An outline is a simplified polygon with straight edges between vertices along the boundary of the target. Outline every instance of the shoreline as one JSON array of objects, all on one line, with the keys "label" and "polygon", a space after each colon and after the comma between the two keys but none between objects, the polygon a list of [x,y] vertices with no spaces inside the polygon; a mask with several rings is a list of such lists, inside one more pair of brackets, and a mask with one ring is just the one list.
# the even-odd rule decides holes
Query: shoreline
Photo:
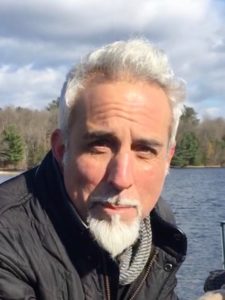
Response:
[{"label": "shoreline", "polygon": [[8,170],[0,170],[0,175],[16,175],[21,173],[25,171],[23,170],[12,170],[14,171]]},{"label": "shoreline", "polygon": [[198,166],[190,165],[188,166],[182,166],[184,167],[178,166],[170,166],[170,168],[179,169],[194,168],[192,169],[205,168],[225,168],[225,166],[215,165],[207,165],[209,166],[202,165]]},{"label": "shoreline", "polygon": [[[170,166],[170,169],[186,169],[190,168],[194,169],[207,168],[225,168],[225,166],[215,165],[209,165],[207,166],[203,165],[197,166],[190,165],[186,166]],[[6,174],[12,175],[10,174],[15,175],[25,172],[27,170],[6,170],[0,169],[0,175],[8,175]]]}]

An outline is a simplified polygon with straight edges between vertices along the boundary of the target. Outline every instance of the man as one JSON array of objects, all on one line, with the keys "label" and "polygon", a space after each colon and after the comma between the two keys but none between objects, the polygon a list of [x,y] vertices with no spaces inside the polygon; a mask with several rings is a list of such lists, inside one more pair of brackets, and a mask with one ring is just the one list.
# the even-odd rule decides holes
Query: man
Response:
[{"label": "man", "polygon": [[113,43],[90,53],[83,62],[70,72],[62,90],[59,109],[59,128],[52,133],[52,150],[39,166],[1,185],[0,214],[0,260],[0,299],[78,299],[124,299],[177,299],[174,290],[176,283],[175,275],[186,255],[186,236],[174,226],[173,215],[163,200],[159,198],[175,147],[175,136],[182,109],[184,96],[184,86],[182,81],[175,77],[169,65],[165,54],[144,40],[139,39]]},{"label": "man", "polygon": [[205,293],[203,296],[198,299],[199,300],[224,300],[225,298],[225,294],[224,290],[220,289],[221,290],[216,290],[209,292]]},{"label": "man", "polygon": [[217,270],[211,271],[205,281],[204,286],[204,290],[206,293],[201,297],[197,300],[221,300],[225,299],[225,270],[223,269],[219,270]]}]

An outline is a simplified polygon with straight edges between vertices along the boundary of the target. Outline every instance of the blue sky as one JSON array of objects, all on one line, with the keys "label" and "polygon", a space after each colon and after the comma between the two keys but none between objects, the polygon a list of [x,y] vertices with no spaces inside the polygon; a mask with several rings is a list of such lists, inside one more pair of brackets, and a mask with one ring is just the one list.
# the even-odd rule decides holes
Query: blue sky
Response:
[{"label": "blue sky", "polygon": [[193,107],[201,117],[225,117],[225,28],[224,24],[225,8],[225,0],[110,0],[18,0],[0,0],[0,108],[8,105],[21,106],[42,109],[52,100],[58,98],[66,74],[72,65],[76,64],[88,51],[109,42],[136,36],[144,36],[166,51],[174,68],[175,72],[187,82],[188,99],[186,104]]}]

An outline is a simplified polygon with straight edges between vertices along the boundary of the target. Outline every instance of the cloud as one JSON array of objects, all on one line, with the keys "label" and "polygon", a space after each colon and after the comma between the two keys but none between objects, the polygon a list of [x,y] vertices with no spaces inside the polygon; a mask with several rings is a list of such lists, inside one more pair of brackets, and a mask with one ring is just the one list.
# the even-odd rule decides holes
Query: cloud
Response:
[{"label": "cloud", "polygon": [[16,106],[25,107],[35,108],[46,107],[48,103],[55,99],[59,96],[61,87],[62,86],[65,74],[65,70],[61,69],[55,69],[47,68],[39,70],[32,69],[32,65],[27,65],[21,68],[16,68],[9,66],[5,65],[0,68],[0,77],[1,99],[1,106],[7,106],[12,104]]},{"label": "cloud", "polygon": [[203,112],[202,114],[203,118],[209,119],[213,119],[221,117],[221,112],[219,107],[213,107],[213,106],[209,108],[203,108]]},{"label": "cloud", "polygon": [[[18,70],[25,72],[26,66],[30,66],[29,72],[31,77],[38,73],[44,78],[44,72],[50,69],[61,76],[65,73],[58,70],[67,70],[90,50],[103,44],[116,40],[136,36],[145,36],[162,48],[166,50],[170,58],[176,72],[188,82],[188,104],[201,110],[198,113],[203,114],[205,102],[205,109],[213,108],[216,100],[217,105],[225,108],[225,87],[224,83],[225,73],[225,30],[224,26],[225,4],[224,0],[141,0],[125,1],[117,0],[112,1],[92,0],[69,0],[65,1],[45,0],[25,0],[21,1],[11,0],[2,0],[0,4],[0,52],[2,65],[11,66],[11,75],[16,79]],[[28,83],[33,94],[32,100],[35,107],[43,101],[37,98],[42,96],[38,86]],[[12,91],[5,92],[4,97],[15,103],[17,94]],[[44,93],[52,98],[57,93],[43,83]],[[3,72],[1,84],[6,86],[9,74]],[[17,83],[18,93],[23,93],[23,87]],[[52,79],[52,87],[56,86],[56,81]],[[225,113],[225,109],[220,108],[221,114]]]}]

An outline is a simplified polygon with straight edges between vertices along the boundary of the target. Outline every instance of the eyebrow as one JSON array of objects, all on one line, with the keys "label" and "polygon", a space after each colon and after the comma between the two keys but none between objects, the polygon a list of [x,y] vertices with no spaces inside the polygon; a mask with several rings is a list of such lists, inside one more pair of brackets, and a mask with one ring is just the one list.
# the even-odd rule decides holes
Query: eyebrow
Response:
[{"label": "eyebrow", "polygon": [[147,146],[152,147],[162,148],[163,147],[163,143],[160,142],[154,139],[146,139],[140,138],[142,139],[136,139],[134,142],[134,144],[138,144]]},{"label": "eyebrow", "polygon": [[[101,139],[111,141],[111,142],[120,144],[121,143],[117,136],[116,137],[113,133],[104,131],[94,131],[92,132],[88,132],[83,135],[84,139],[89,140],[94,140]],[[138,145],[138,144],[147,146],[152,147],[162,148],[164,144],[154,139],[142,138],[137,138],[131,143]]]},{"label": "eyebrow", "polygon": [[119,140],[113,133],[104,131],[94,131],[92,132],[88,132],[84,134],[83,138],[87,140],[94,140],[101,139],[119,143]]}]

